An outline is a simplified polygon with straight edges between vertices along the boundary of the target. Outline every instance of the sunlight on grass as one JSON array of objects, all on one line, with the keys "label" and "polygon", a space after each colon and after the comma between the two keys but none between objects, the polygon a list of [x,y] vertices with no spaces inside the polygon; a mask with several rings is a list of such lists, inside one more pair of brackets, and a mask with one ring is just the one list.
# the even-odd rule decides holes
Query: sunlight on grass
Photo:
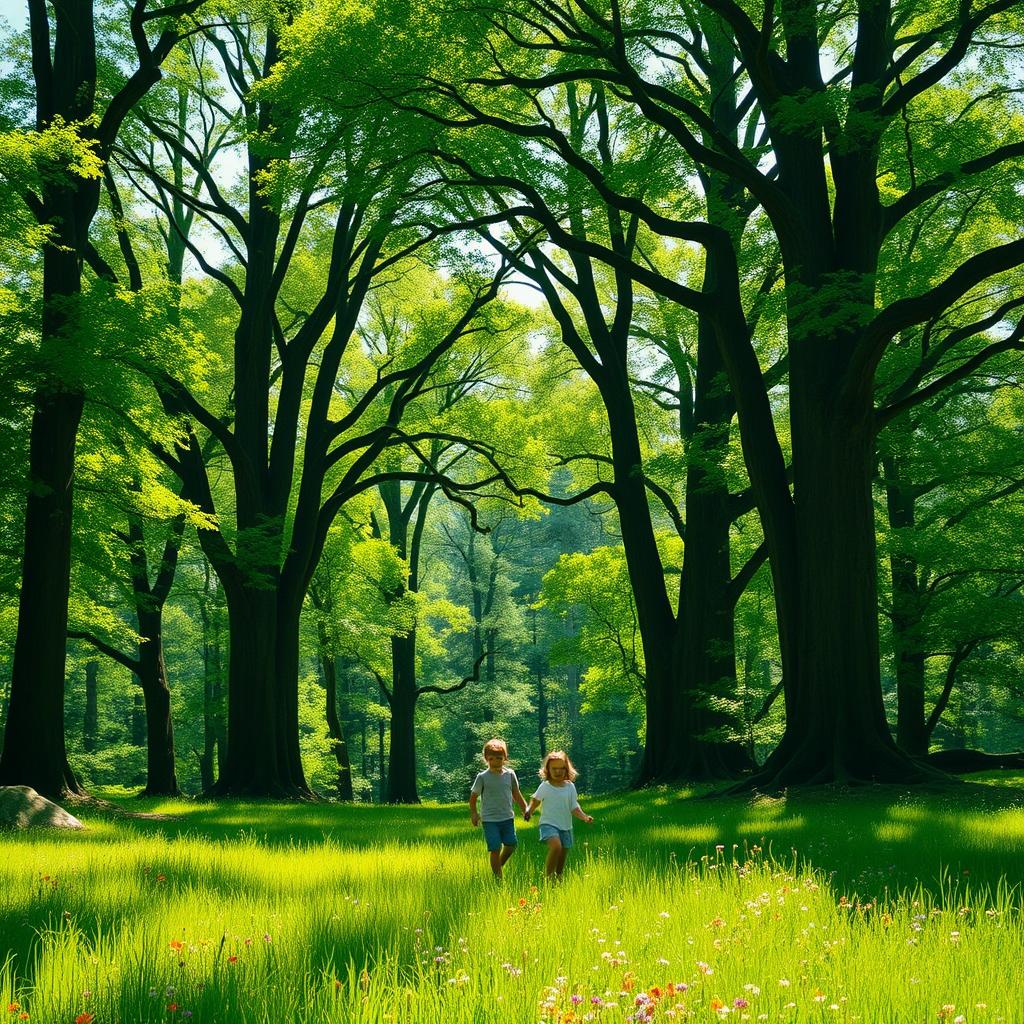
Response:
[{"label": "sunlight on grass", "polygon": [[482,842],[460,808],[381,808],[125,801],[125,807],[177,814],[177,820],[85,818],[90,829],[79,835],[34,834],[5,840],[0,878],[0,1002],[38,1022],[67,1024],[86,1013],[98,1024],[109,1022],[352,1022],[382,1024],[514,1024],[694,1020],[918,1022],[963,1018],[970,1023],[1019,1021],[1016,977],[1024,950],[1019,879],[1024,857],[1024,810],[929,800],[909,804],[871,796],[838,803],[834,800],[664,802],[662,793],[588,800],[598,823],[580,827],[564,884],[551,888],[542,882],[542,850],[533,826],[520,828],[521,845],[501,887],[488,877]]}]

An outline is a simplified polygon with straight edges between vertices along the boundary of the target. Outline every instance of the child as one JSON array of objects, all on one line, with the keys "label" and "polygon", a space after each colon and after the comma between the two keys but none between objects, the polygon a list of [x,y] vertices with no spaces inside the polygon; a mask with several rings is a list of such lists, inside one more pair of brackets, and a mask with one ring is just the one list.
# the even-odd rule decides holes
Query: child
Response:
[{"label": "child", "polygon": [[573,781],[578,775],[565,751],[551,751],[544,758],[539,774],[542,781],[533,795],[524,815],[524,821],[528,821],[536,808],[543,803],[539,837],[548,847],[545,869],[547,877],[557,880],[561,877],[568,851],[573,845],[573,816],[588,823],[593,823],[593,817],[583,812],[579,804],[576,790]]},{"label": "child", "polygon": [[[514,821],[513,802],[525,813],[526,807],[515,772],[504,764],[509,755],[505,740],[495,738],[488,741],[483,748],[483,756],[488,768],[477,775],[473,783],[469,803],[471,822],[474,827],[479,824],[482,816],[484,836],[489,853],[491,870],[497,879],[501,880],[503,866],[516,850],[517,842]],[[482,815],[477,812],[477,798],[482,796]]]}]

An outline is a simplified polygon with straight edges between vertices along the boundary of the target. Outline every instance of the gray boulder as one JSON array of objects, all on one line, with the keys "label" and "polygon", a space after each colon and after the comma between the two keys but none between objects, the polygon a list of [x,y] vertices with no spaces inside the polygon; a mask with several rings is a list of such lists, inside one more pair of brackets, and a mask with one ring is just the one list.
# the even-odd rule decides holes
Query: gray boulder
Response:
[{"label": "gray boulder", "polygon": [[47,799],[28,786],[9,786],[0,788],[0,828],[25,828],[46,827],[72,829],[84,829],[83,823],[56,804]]}]

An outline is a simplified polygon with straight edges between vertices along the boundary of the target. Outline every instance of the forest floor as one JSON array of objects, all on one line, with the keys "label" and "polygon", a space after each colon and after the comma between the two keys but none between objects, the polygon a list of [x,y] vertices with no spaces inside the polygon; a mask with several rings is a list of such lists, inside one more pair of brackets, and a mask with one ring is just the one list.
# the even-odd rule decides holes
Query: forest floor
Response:
[{"label": "forest floor", "polygon": [[483,842],[464,805],[402,807],[142,800],[100,793],[143,819],[77,805],[85,832],[0,835],[0,1019],[59,1024],[151,1022],[373,1022],[377,1024],[558,1024],[692,1020],[1020,1023],[1024,1018],[1018,975],[1024,958],[1024,774],[994,773],[948,791],[868,789],[749,800],[656,790],[582,799],[595,824],[578,823],[563,883],[547,886],[535,823],[519,824],[520,848],[499,885],[490,877]]}]

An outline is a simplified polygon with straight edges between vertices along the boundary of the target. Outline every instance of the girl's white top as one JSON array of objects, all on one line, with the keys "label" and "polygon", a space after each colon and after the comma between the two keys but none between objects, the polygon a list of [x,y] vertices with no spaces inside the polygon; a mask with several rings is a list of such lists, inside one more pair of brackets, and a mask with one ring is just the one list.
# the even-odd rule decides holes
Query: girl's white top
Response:
[{"label": "girl's white top", "polygon": [[573,825],[572,810],[579,808],[576,786],[568,780],[561,786],[552,785],[549,781],[543,780],[533,795],[534,799],[542,802],[540,825],[551,825],[561,830],[572,831]]}]

